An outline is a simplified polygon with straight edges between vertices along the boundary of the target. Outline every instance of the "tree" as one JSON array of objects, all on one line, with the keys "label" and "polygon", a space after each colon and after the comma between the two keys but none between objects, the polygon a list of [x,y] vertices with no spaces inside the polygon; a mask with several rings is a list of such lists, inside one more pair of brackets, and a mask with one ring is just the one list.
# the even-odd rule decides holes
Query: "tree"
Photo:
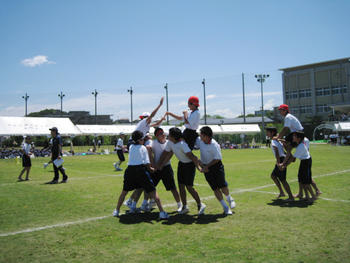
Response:
[{"label": "tree", "polygon": [[68,113],[63,111],[62,114],[60,110],[56,109],[47,109],[37,112],[33,112],[27,115],[30,117],[37,117],[54,116],[60,116],[61,114],[66,115],[68,115]]}]

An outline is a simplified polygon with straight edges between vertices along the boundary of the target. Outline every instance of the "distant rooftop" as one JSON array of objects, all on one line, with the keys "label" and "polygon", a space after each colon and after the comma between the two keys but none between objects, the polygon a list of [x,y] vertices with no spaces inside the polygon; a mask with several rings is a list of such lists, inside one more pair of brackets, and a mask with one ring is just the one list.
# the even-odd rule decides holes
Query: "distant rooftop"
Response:
[{"label": "distant rooftop", "polygon": [[297,66],[285,68],[278,69],[286,72],[291,71],[300,70],[310,68],[324,66],[337,64],[344,63],[349,63],[350,61],[350,57],[345,57],[347,58],[335,59],[337,60],[332,60],[321,62],[314,63],[310,64],[308,64]]},{"label": "distant rooftop", "polygon": [[[229,118],[219,119],[211,118],[207,118],[207,125],[214,125],[233,124],[242,124],[244,123],[244,119],[242,118]],[[260,117],[246,117],[246,124],[257,124],[262,122],[262,118]],[[172,125],[178,125],[183,122],[181,121],[173,119],[171,120],[169,120],[169,124]],[[267,117],[264,117],[264,122],[267,123],[271,123],[274,121],[273,120]],[[201,125],[204,125],[204,119],[201,119],[200,122]]]}]

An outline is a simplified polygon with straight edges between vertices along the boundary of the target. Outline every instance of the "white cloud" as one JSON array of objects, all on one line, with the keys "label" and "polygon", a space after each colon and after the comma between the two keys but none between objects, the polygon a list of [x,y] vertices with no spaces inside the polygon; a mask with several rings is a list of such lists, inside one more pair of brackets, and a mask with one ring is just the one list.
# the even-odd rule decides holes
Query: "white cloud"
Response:
[{"label": "white cloud", "polygon": [[264,104],[264,110],[269,110],[273,109],[273,108],[276,104],[274,99],[270,99],[265,103]]},{"label": "white cloud", "polygon": [[218,96],[214,94],[209,94],[211,95],[207,95],[206,98],[207,99],[209,100],[210,99],[216,98]]},{"label": "white cloud", "polygon": [[53,61],[49,61],[47,56],[41,55],[39,55],[34,57],[25,59],[21,61],[22,64],[27,67],[34,67],[39,66],[43,64],[55,64],[55,62]]}]

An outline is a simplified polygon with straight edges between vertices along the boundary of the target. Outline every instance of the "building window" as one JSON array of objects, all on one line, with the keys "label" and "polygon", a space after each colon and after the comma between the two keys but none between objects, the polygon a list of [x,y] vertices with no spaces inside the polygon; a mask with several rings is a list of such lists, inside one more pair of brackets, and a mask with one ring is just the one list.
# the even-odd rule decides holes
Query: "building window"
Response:
[{"label": "building window", "polygon": [[289,92],[287,91],[285,92],[286,100],[290,99],[289,98]]},{"label": "building window", "polygon": [[323,88],[316,88],[316,96],[323,96]]},{"label": "building window", "polygon": [[333,86],[332,89],[332,95],[341,94],[342,88],[339,86]]},{"label": "building window", "polygon": [[331,109],[328,105],[324,104],[322,105],[316,105],[316,111],[319,113],[326,113],[331,111]]},{"label": "building window", "polygon": [[324,88],[323,89],[323,95],[326,96],[330,95],[330,88],[328,87]]},{"label": "building window", "polygon": [[298,91],[291,91],[289,95],[289,98],[292,99],[297,99],[298,97]]},{"label": "building window", "polygon": [[347,86],[345,85],[343,85],[342,93],[343,91],[343,93],[347,93]]},{"label": "building window", "polygon": [[306,89],[305,92],[306,97],[311,97],[312,96],[311,91],[311,89]]},{"label": "building window", "polygon": [[312,113],[312,107],[310,106],[300,106],[300,114]]},{"label": "building window", "polygon": [[306,97],[306,93],[305,90],[299,90],[299,98],[301,98]]},{"label": "building window", "polygon": [[296,114],[298,114],[298,108],[296,107],[291,107],[290,110],[291,113],[295,115]]},{"label": "building window", "polygon": [[[316,88],[316,96],[329,96],[330,94],[330,88],[328,87],[324,87],[326,88]],[[310,93],[311,95],[311,90]]]}]

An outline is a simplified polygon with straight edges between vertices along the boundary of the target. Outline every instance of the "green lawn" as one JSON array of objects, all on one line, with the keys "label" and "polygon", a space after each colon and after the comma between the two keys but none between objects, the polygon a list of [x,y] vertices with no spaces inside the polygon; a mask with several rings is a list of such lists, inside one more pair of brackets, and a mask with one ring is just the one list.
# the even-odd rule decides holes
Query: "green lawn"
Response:
[{"label": "green lawn", "polygon": [[[312,206],[300,201],[289,204],[274,199],[277,189],[270,178],[274,163],[271,149],[223,150],[223,160],[230,189],[237,205],[232,216],[224,217],[219,203],[215,199],[202,174],[197,173],[195,182],[197,191],[207,205],[206,214],[200,217],[196,216],[196,203],[190,203],[190,214],[177,216],[174,212],[176,208],[171,193],[166,192],[162,184],[158,186],[159,195],[167,210],[173,216],[167,221],[157,221],[158,209],[151,213],[124,216],[115,219],[111,215],[122,186],[123,178],[119,172],[115,172],[112,163],[117,159],[117,155],[75,156],[65,158],[65,167],[70,180],[67,184],[45,185],[53,176],[51,165],[45,170],[42,166],[49,158],[38,158],[32,160],[33,165],[29,182],[16,183],[16,179],[21,168],[21,163],[15,160],[0,160],[0,262],[214,262],[350,262],[350,147],[337,147],[326,145],[311,145],[311,152],[313,159],[313,177],[324,194]],[[297,191],[297,172],[299,161],[288,167],[288,178],[293,192]],[[53,226],[39,231],[38,227]],[[15,234],[23,230],[31,231]],[[176,161],[173,157],[174,171]]]}]

